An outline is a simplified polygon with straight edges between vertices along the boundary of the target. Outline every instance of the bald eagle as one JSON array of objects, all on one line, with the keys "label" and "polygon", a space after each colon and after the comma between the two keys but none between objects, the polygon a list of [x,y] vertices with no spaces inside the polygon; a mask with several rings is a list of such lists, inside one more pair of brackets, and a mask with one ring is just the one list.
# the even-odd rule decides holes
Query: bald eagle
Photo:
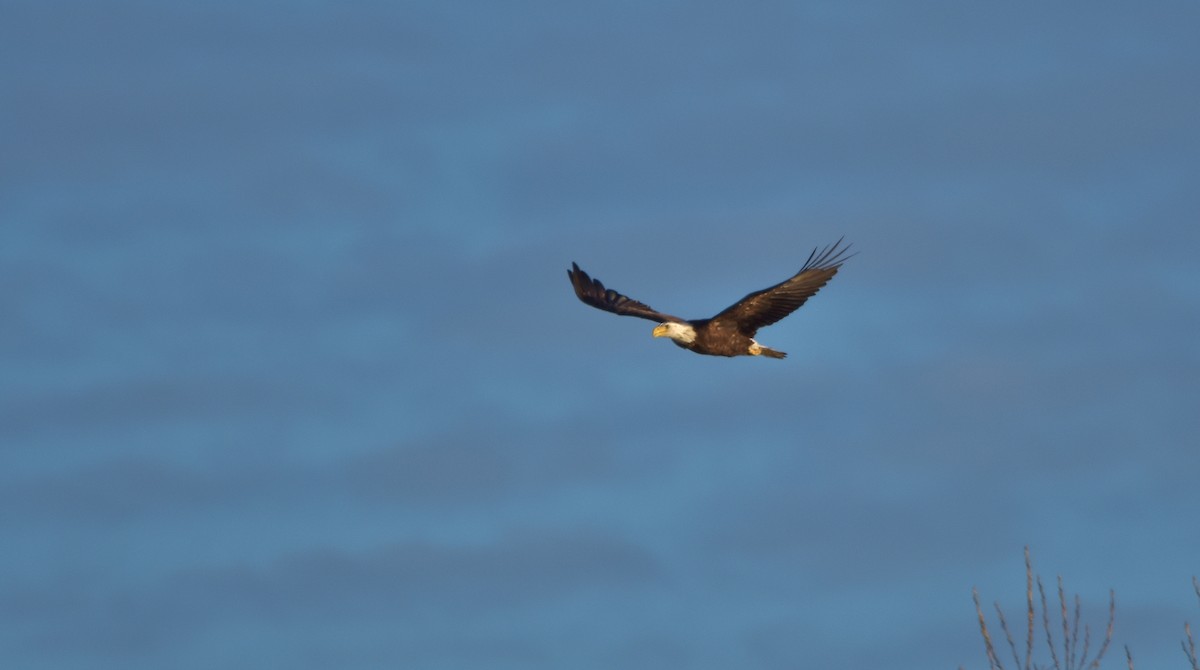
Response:
[{"label": "bald eagle", "polygon": [[676,345],[699,354],[730,357],[744,355],[784,358],[786,353],[762,346],[753,338],[759,329],[774,324],[800,307],[835,275],[847,258],[848,244],[842,247],[839,241],[822,249],[815,249],[801,269],[792,277],[774,286],[751,293],[711,318],[694,320],[687,320],[657,311],[644,304],[605,287],[599,280],[592,278],[574,263],[568,275],[578,298],[590,306],[619,315],[632,316],[659,322],[652,332],[654,337],[669,337]]}]

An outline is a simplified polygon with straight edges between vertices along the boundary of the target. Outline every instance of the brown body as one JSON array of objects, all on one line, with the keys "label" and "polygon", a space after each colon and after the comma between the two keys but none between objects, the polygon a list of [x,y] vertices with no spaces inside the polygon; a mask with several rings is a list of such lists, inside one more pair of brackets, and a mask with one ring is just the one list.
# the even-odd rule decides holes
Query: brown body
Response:
[{"label": "brown body", "polygon": [[578,298],[588,305],[620,315],[633,316],[660,322],[653,332],[655,337],[665,336],[681,347],[700,354],[728,357],[746,355],[784,358],[787,354],[760,345],[753,339],[759,329],[777,322],[800,307],[836,274],[845,260],[848,247],[840,247],[840,241],[821,250],[814,250],[800,271],[787,280],[766,289],[751,293],[709,319],[688,320],[659,312],[640,302],[607,288],[600,281],[590,277],[574,263],[568,274]]},{"label": "brown body", "polygon": [[[705,319],[689,322],[696,331],[696,340],[690,344],[676,340],[672,340],[676,345],[703,354],[729,357],[743,355],[761,355],[761,351],[756,354],[750,350],[757,344],[753,338],[740,332],[735,323]],[[785,354],[777,352],[782,358]]]}]

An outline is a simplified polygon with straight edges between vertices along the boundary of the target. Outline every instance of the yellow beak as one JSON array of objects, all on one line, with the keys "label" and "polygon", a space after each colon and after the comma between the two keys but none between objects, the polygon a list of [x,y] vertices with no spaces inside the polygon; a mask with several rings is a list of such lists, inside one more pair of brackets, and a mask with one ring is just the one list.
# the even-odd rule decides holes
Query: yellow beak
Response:
[{"label": "yellow beak", "polygon": [[667,328],[665,324],[661,324],[656,326],[652,332],[654,337],[662,337],[667,335]]}]

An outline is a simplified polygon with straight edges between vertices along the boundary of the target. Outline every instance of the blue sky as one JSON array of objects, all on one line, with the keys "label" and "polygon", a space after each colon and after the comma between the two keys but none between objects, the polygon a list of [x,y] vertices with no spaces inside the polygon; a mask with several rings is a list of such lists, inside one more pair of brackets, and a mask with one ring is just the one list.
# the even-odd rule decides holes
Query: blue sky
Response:
[{"label": "blue sky", "polygon": [[[1181,667],[1182,621],[1200,618],[1189,579],[1200,571],[1200,344],[1200,161],[1199,12],[1194,3],[583,3],[112,3],[6,2],[0,10],[0,352],[0,532],[0,654],[15,668],[608,668],[985,667],[969,590],[1016,609],[1023,596],[1022,545],[1032,545],[1036,567],[1084,595],[1085,616],[1101,627],[1108,587],[1117,590],[1117,644],[1130,644],[1140,667]],[[651,323],[603,314],[577,302],[563,272],[573,261],[615,288],[666,312],[700,318],[795,271],[813,249],[845,236],[859,252],[818,296],[758,339],[791,355],[786,361],[697,357],[650,336]]]}]

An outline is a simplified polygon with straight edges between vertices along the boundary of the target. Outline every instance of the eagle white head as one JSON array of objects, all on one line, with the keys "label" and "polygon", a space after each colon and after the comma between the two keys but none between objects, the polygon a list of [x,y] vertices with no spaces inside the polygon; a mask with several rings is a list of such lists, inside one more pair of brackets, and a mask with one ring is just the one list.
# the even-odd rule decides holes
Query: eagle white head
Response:
[{"label": "eagle white head", "polygon": [[690,344],[694,342],[696,338],[696,331],[690,324],[670,321],[659,324],[653,329],[653,337],[667,337],[679,343],[686,344]]}]

